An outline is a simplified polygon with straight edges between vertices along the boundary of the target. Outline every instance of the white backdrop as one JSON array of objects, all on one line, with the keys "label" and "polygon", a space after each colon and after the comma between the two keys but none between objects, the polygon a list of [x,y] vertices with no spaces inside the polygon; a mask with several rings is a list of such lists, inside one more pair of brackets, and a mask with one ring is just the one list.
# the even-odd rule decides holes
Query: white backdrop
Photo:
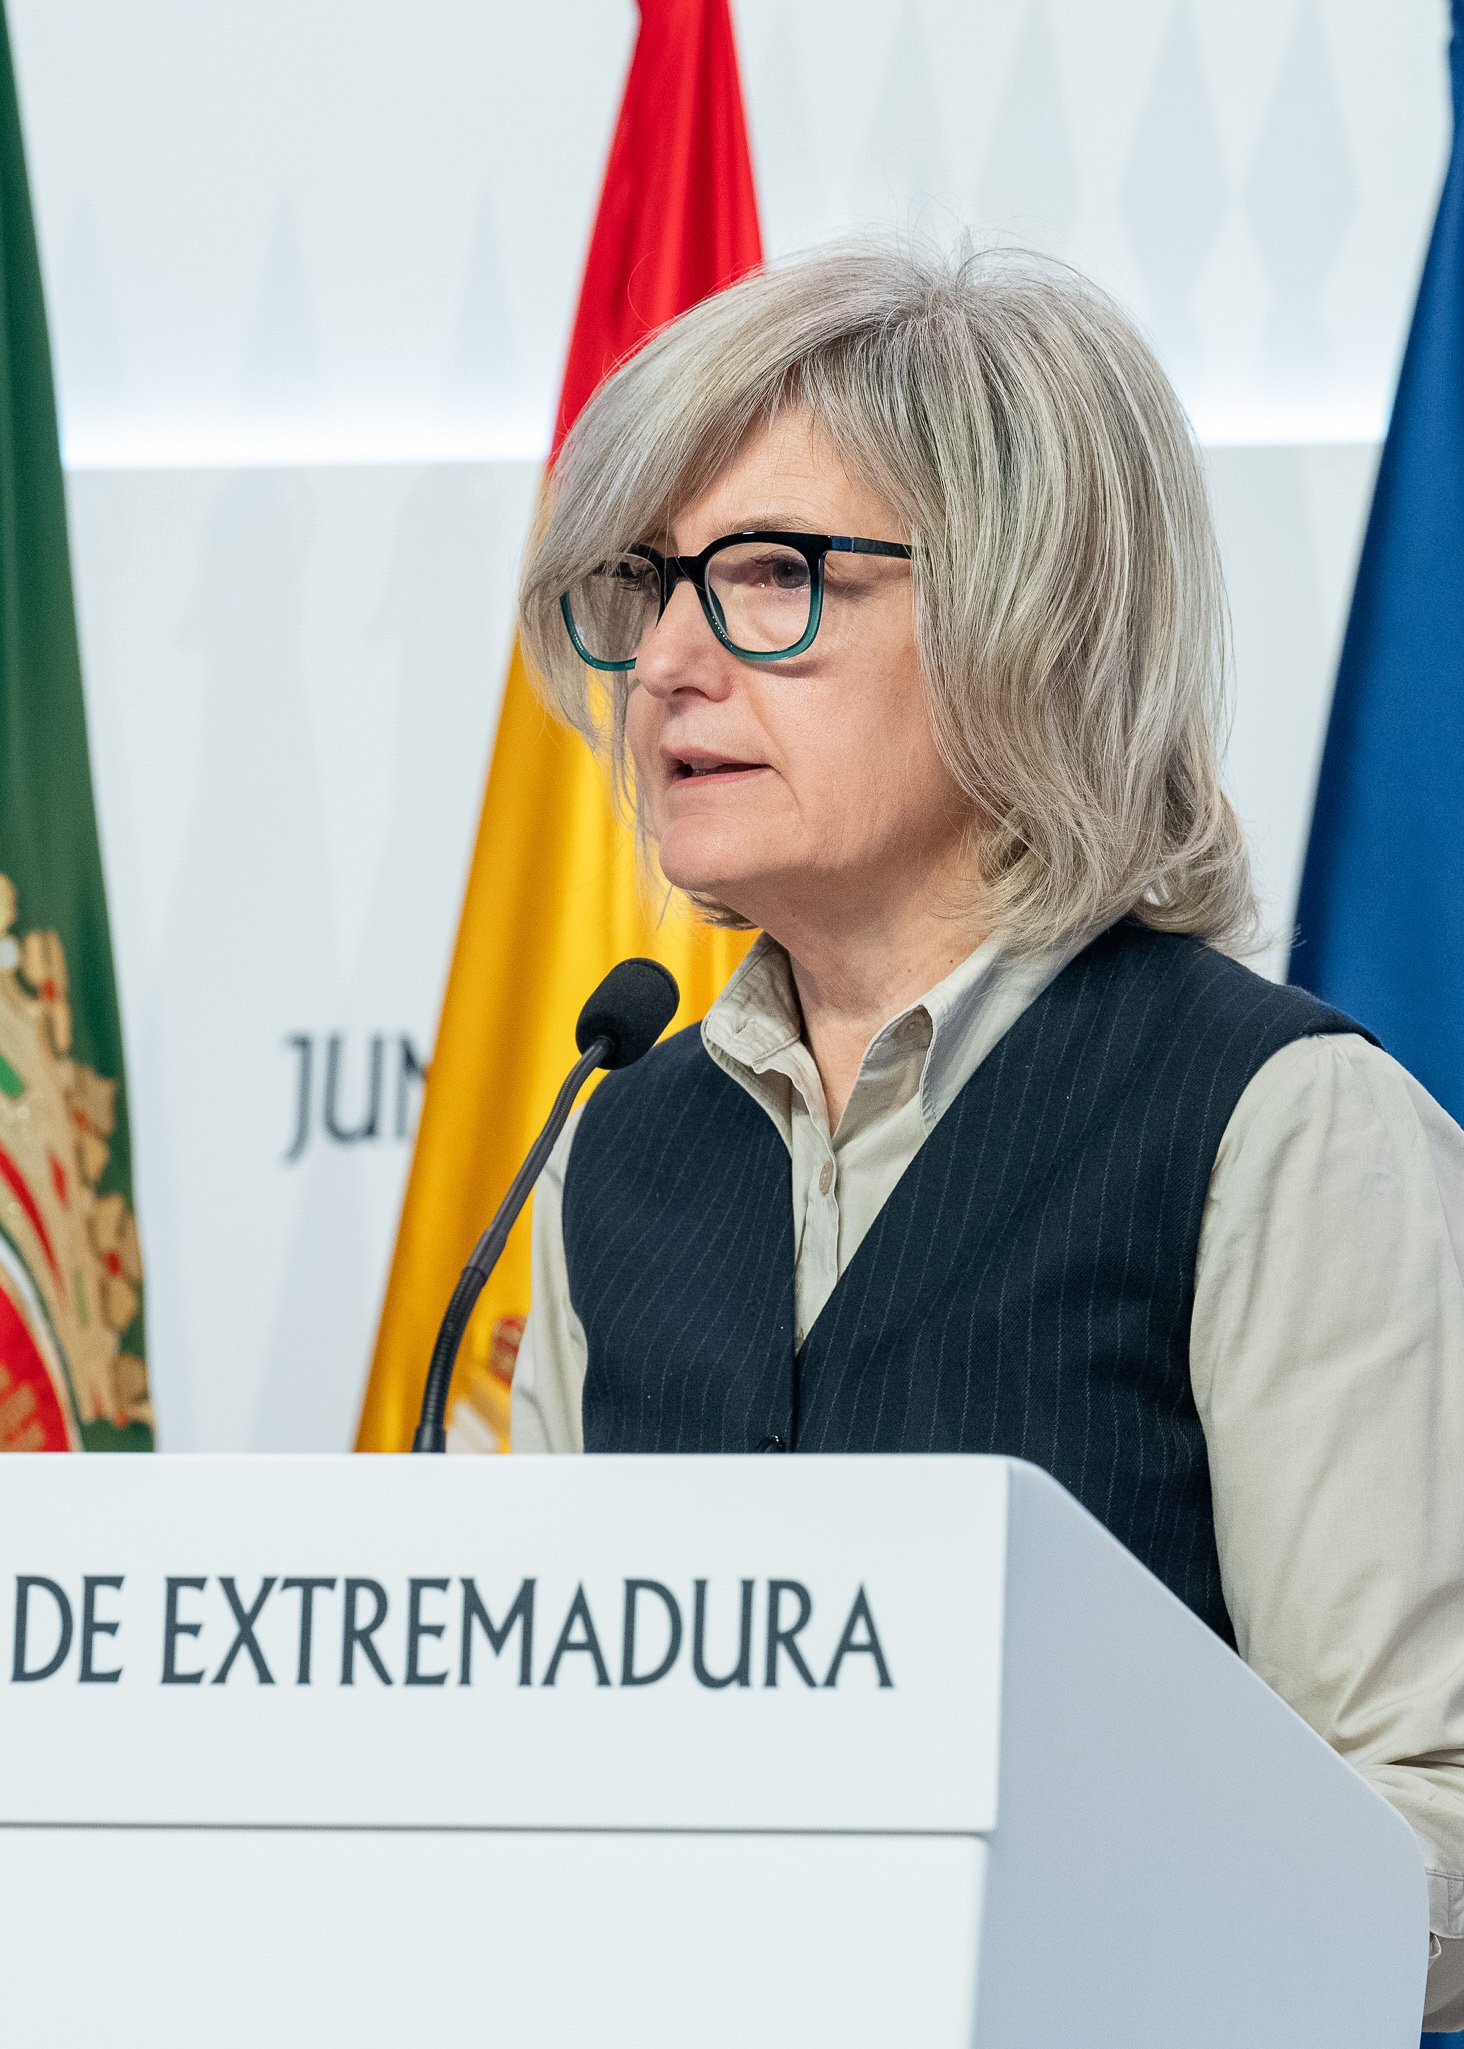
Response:
[{"label": "white backdrop", "polygon": [[[128,1044],[160,1440],[171,1449],[340,1448],[351,1437],[489,749],[510,625],[510,594],[635,18],[626,0],[69,0],[9,0],[58,370],[98,794]],[[967,226],[1042,244],[1103,278],[1148,324],[1208,446],[1236,629],[1238,699],[1230,778],[1253,837],[1270,925],[1285,938],[1359,529],[1448,141],[1443,0],[817,0],[734,0],[766,244],[775,255],[869,219],[948,239]]]}]

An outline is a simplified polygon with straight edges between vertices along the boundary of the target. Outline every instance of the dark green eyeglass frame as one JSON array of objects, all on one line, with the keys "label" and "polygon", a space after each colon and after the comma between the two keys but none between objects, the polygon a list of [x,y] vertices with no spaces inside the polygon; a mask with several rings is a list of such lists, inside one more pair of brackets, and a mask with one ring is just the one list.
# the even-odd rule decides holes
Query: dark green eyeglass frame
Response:
[{"label": "dark green eyeglass frame", "polygon": [[[688,581],[695,590],[708,625],[719,642],[738,659],[756,664],[789,660],[804,652],[813,642],[821,622],[825,557],[832,552],[911,560],[913,552],[911,546],[850,536],[812,534],[778,530],[754,529],[720,536],[696,556],[666,555],[646,544],[635,544],[624,552],[649,562],[658,572],[661,593],[658,622],[679,582]],[[786,648],[767,652],[742,649],[729,638],[718,602],[707,584],[707,569],[717,553],[750,540],[783,544],[804,556],[810,571],[809,619],[801,638]],[[636,660],[608,661],[592,656],[582,644],[575,626],[568,592],[560,597],[560,609],[571,642],[578,656],[590,666],[609,673],[634,670]]]}]

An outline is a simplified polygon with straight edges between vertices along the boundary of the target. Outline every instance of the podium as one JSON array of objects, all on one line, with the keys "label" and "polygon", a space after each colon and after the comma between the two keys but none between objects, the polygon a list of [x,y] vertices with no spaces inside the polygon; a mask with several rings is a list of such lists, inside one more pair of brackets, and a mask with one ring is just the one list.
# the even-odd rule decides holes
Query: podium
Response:
[{"label": "podium", "polygon": [[0,1527],[0,2034],[18,2045],[456,2045],[955,2045],[1416,2049],[1428,1949],[1423,1860],[1404,1822],[1052,1480],[1022,1463],[976,1457],[703,1459],[34,1458],[5,1461]]}]

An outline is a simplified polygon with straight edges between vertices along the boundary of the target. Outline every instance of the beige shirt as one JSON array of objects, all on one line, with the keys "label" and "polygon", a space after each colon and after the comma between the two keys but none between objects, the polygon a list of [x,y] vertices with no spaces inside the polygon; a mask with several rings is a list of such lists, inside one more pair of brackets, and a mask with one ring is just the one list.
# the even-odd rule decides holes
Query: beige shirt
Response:
[{"label": "beige shirt", "polygon": [[[1430,1972],[1430,2024],[1464,2027],[1464,1524],[1464,1133],[1387,1054],[1352,1034],[1299,1040],[1269,1059],[1242,1095],[1217,1151],[1199,1243],[1190,1349],[1192,1386],[1208,1446],[1222,1584],[1242,1657],[1405,1815],[1424,1844],[1434,1936],[1450,1938]],[[768,1112],[789,1149],[796,1238],[795,1311],[801,1341],[905,1168],[982,1060],[1064,964],[1065,955],[1013,961],[988,943],[872,1039],[837,1131],[831,1132],[785,954],[765,937],[753,948],[701,1027],[708,1054]],[[513,1384],[514,1451],[579,1451],[586,1340],[569,1298],[560,1207],[575,1125],[565,1132],[537,1189],[533,1228],[533,1304]]]}]

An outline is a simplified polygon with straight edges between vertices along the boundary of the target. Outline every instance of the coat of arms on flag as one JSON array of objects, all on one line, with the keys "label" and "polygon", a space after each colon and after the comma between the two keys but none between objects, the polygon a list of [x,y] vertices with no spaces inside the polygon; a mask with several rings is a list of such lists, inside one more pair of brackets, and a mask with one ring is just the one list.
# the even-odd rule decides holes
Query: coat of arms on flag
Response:
[{"label": "coat of arms on flag", "polygon": [[17,895],[9,879],[0,875],[0,1451],[80,1449],[116,1432],[152,1437],[145,1362],[127,1341],[139,1319],[142,1271],[134,1217],[121,1192],[98,1193],[109,1159],[116,1114],[116,1082],[74,1059],[64,950],[54,932],[17,930]]},{"label": "coat of arms on flag", "polygon": [[13,72],[0,9],[0,463],[0,1451],[150,1450],[155,1440],[144,1359],[142,1269],[132,1203],[132,1163],[119,1011],[91,774],[46,317]]}]

